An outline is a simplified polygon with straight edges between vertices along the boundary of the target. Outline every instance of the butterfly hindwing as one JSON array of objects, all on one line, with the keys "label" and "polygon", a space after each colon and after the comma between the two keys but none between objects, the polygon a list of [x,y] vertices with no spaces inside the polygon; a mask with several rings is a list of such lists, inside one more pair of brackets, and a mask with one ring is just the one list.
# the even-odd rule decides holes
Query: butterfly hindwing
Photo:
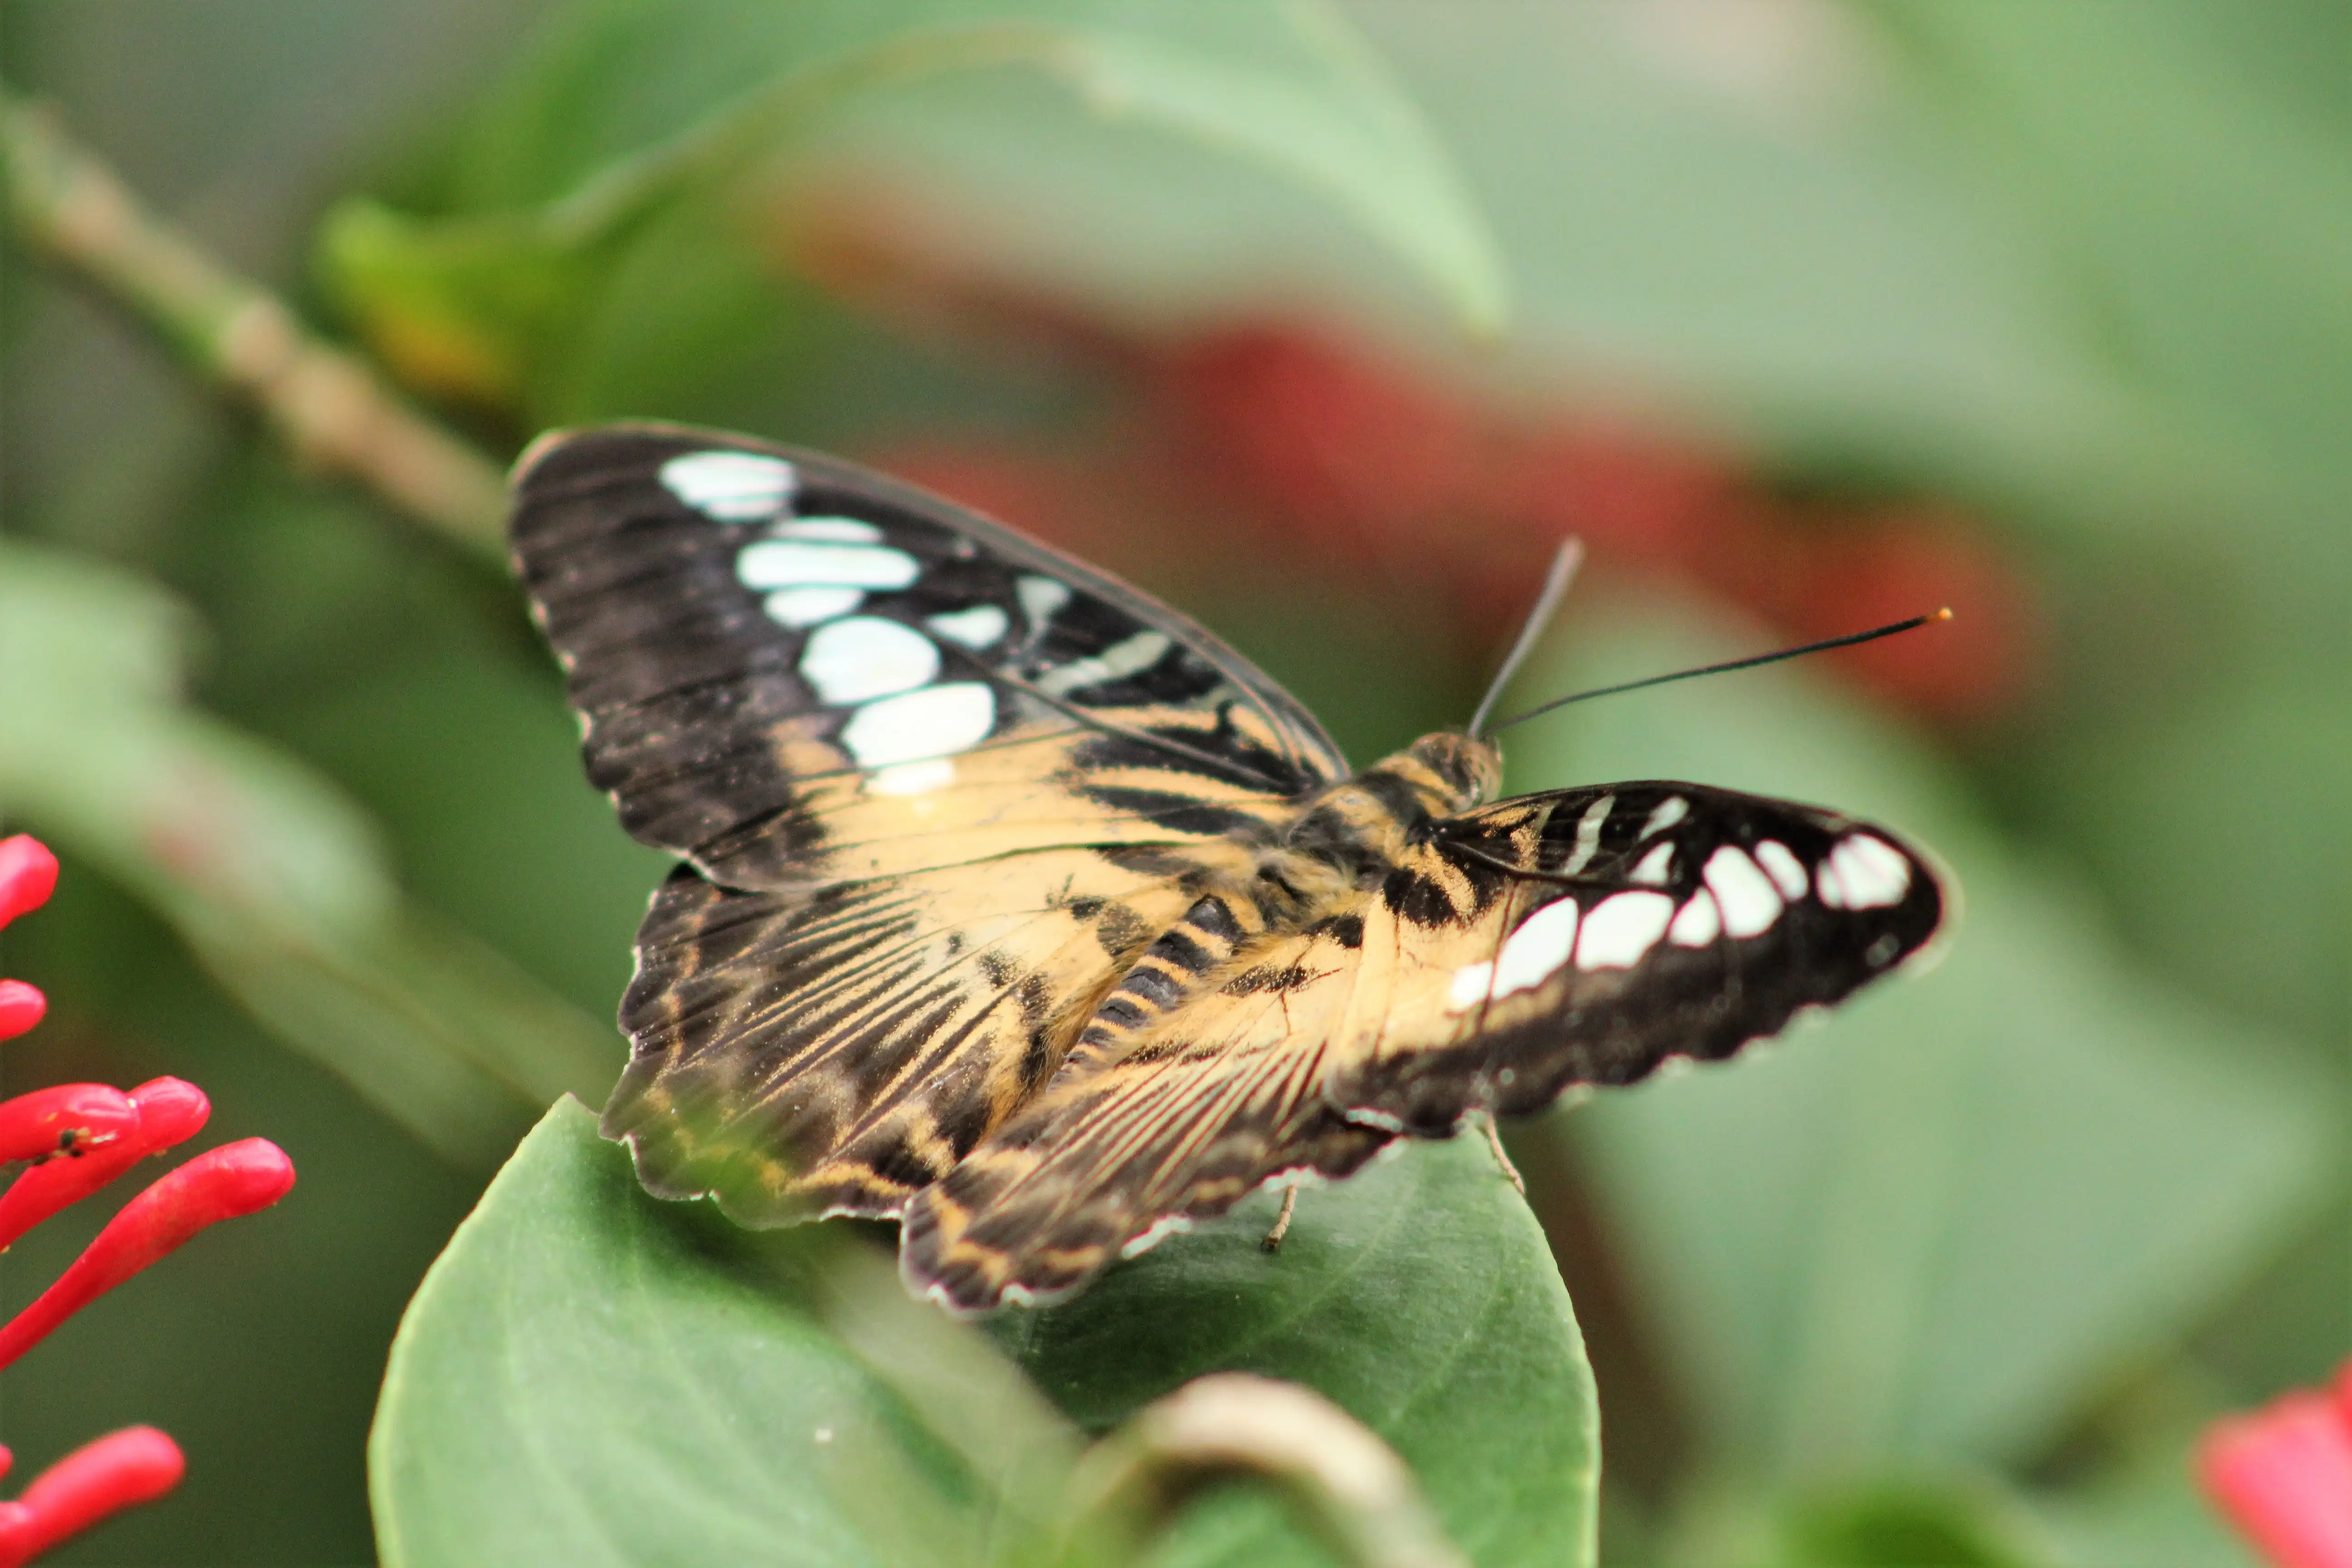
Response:
[{"label": "butterfly hindwing", "polygon": [[963,510],[850,464],[730,437],[655,426],[548,437],[519,464],[512,534],[520,574],[569,677],[591,781],[611,792],[632,834],[688,858],[648,913],[623,1019],[634,1058],[605,1113],[608,1132],[630,1140],[647,1183],[673,1195],[713,1191],[740,1217],[770,1223],[832,1211],[885,1215],[967,1151],[1049,1073],[1072,1033],[1131,958],[1218,873],[1279,829],[1300,795],[1344,774],[1346,765],[1319,726],[1278,688],[1201,627],[1106,575]]},{"label": "butterfly hindwing", "polygon": [[607,1134],[630,1140],[647,1184],[669,1196],[713,1194],[741,1222],[771,1225],[827,1213],[893,1215],[911,1192],[940,1176],[1045,1082],[1109,979],[1189,899],[1162,868],[1126,868],[1088,848],[1012,856],[983,879],[959,867],[804,891],[729,890],[684,866],[664,886],[638,937],[638,972],[624,999],[621,1022],[636,1048],[605,1115]]},{"label": "butterfly hindwing", "polygon": [[1225,951],[1185,992],[1109,1053],[1077,1052],[1038,1099],[908,1208],[902,1260],[910,1284],[961,1311],[983,1310],[1005,1300],[1038,1301],[1066,1293],[1117,1258],[1141,1249],[1172,1225],[1221,1213],[1276,1173],[1306,1170],[1334,1179],[1352,1173],[1393,1140],[1394,1131],[1350,1121],[1319,1093],[1329,1074],[1328,1043],[1346,1036],[1350,1016],[1369,991],[1357,917],[1344,916],[1313,934],[1251,935]]},{"label": "butterfly hindwing", "polygon": [[1547,1106],[1570,1087],[1633,1082],[1673,1056],[1716,1058],[1779,1031],[1803,1008],[1830,1005],[1920,952],[1940,925],[1947,895],[1929,863],[1893,835],[1817,808],[1681,784],[1641,783],[1526,796],[1444,819],[1354,900],[1306,931],[1250,939],[1109,1057],[1079,1051],[1042,1095],[908,1208],[906,1263],[912,1282],[963,1310],[1057,1293],[1172,1224],[1219,1213],[1265,1181],[1292,1173],[1343,1176],[1397,1135],[1449,1136],[1470,1112],[1519,1113]]}]

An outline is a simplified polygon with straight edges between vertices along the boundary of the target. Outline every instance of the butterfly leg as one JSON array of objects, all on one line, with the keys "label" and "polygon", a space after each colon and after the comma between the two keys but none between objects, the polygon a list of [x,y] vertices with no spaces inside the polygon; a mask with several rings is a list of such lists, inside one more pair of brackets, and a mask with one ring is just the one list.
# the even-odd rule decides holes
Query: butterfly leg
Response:
[{"label": "butterfly leg", "polygon": [[[1507,1154],[1500,1140],[1496,1121],[1490,1113],[1482,1117],[1485,1133],[1493,1155],[1502,1173],[1522,1198],[1527,1196],[1527,1188],[1523,1178]],[[1286,1208],[1284,1218],[1287,1218]]]},{"label": "butterfly leg", "polygon": [[1270,1253],[1278,1250],[1291,1223],[1299,1188],[1295,1184],[1285,1189],[1284,1199],[1276,1222],[1263,1239],[1261,1246]]}]

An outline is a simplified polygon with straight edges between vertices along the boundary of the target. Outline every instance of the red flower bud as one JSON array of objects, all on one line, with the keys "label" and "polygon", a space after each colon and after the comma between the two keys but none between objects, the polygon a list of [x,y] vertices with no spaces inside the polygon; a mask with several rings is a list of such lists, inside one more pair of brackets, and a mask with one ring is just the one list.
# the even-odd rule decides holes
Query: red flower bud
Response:
[{"label": "red flower bud", "polygon": [[2347,1363],[2331,1392],[2294,1391],[2250,1415],[2228,1418],[2209,1428],[2197,1455],[2198,1478],[2213,1503],[2279,1568],[2352,1568],[2352,1363]]},{"label": "red flower bud", "polygon": [[54,889],[59,868],[55,857],[45,846],[29,836],[21,834],[0,840],[0,927],[47,902]]},{"label": "red flower bud", "polygon": [[[0,927],[46,902],[53,891],[58,874],[58,861],[46,847],[26,834],[0,839]],[[47,999],[36,986],[15,980],[0,980],[0,1041],[22,1035],[38,1023],[46,1012]]]},{"label": "red flower bud", "polygon": [[[173,1078],[159,1078],[123,1095],[105,1086],[74,1084],[0,1102],[0,1159],[39,1159],[0,1194],[0,1247],[7,1247],[39,1222],[112,1182],[139,1160],[183,1142],[202,1128],[209,1115],[209,1101],[196,1087]],[[55,1124],[63,1124],[36,1152],[31,1147]],[[11,1142],[8,1130],[22,1125],[22,1142]],[[56,1100],[54,1112],[34,1103]]]},{"label": "red flower bud", "polygon": [[37,988],[26,983],[14,980],[0,980],[0,1041],[26,1033],[37,1025],[45,1014],[47,1005],[46,997]]},{"label": "red flower bud", "polygon": [[140,1114],[139,1140],[144,1151],[152,1153],[176,1145],[200,1131],[209,1120],[209,1100],[196,1086],[168,1075],[152,1079],[128,1091]]},{"label": "red flower bud", "polygon": [[252,1138],[206,1152],[163,1175],[123,1207],[58,1280],[0,1331],[0,1368],[12,1363],[82,1307],[167,1255],[213,1224],[266,1207],[281,1198],[295,1182],[294,1168],[283,1152],[265,1139]]},{"label": "red flower bud", "polygon": [[0,1568],[15,1568],[125,1509],[155,1500],[174,1488],[184,1474],[184,1458],[171,1437],[152,1426],[133,1426],[107,1435],[70,1453],[37,1477],[16,1501],[0,1503]]}]

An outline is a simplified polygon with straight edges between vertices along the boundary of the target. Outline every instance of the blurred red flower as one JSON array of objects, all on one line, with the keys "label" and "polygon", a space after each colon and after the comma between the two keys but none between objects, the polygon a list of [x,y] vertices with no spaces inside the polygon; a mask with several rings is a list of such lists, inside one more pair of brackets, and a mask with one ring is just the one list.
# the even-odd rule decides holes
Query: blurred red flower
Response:
[{"label": "blurred red flower", "polygon": [[2294,1390],[2251,1414],[2221,1420],[2206,1433],[2197,1454],[2198,1477],[2207,1495],[2241,1532],[2280,1568],[2352,1568],[2352,1362],[2345,1363],[2330,1390]]},{"label": "blurred red flower", "polygon": [[1989,529],[1948,502],[1796,499],[1774,492],[1742,456],[1688,430],[1587,408],[1514,409],[1356,344],[1289,324],[1243,323],[1170,342],[1107,342],[1104,331],[1063,331],[1065,345],[1108,364],[1141,395],[1118,436],[1088,452],[1023,450],[979,437],[903,443],[872,455],[879,463],[1086,554],[1141,574],[1176,576],[1154,554],[1282,551],[1316,574],[1414,583],[1475,643],[1495,626],[1516,624],[1560,539],[1580,536],[1597,562],[1639,574],[1675,577],[1778,625],[1793,642],[1824,638],[1951,605],[1958,618],[1934,637],[1898,639],[1831,656],[1854,679],[1921,714],[1958,724],[1990,721],[2014,708],[2033,687],[2046,637],[2037,587]]}]

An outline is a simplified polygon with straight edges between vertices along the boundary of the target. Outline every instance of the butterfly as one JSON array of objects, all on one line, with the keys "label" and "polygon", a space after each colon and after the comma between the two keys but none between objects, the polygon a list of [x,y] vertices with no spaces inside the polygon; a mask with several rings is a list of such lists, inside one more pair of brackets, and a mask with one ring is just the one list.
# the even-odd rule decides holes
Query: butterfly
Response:
[{"label": "butterfly", "polygon": [[1359,772],[1300,703],[1203,627],[1106,574],[960,507],[848,462],[711,431],[638,424],[544,437],[517,465],[511,533],[518,571],[581,715],[586,770],[634,837],[681,858],[645,916],[619,1019],[633,1053],[602,1119],[656,1194],[712,1197],[738,1222],[764,1226],[842,1215],[898,1219],[908,1285],[961,1313],[1046,1300],[1263,1186],[1349,1175],[1400,1138],[1447,1138],[1478,1116],[1538,1111],[1575,1086],[1632,1083],[1673,1057],[1718,1059],[1899,967],[1930,945],[1950,899],[1931,860],[1892,831],[1817,807],[1671,781],[1591,785],[1497,799],[1499,751],[1471,732],[1436,732]]}]

